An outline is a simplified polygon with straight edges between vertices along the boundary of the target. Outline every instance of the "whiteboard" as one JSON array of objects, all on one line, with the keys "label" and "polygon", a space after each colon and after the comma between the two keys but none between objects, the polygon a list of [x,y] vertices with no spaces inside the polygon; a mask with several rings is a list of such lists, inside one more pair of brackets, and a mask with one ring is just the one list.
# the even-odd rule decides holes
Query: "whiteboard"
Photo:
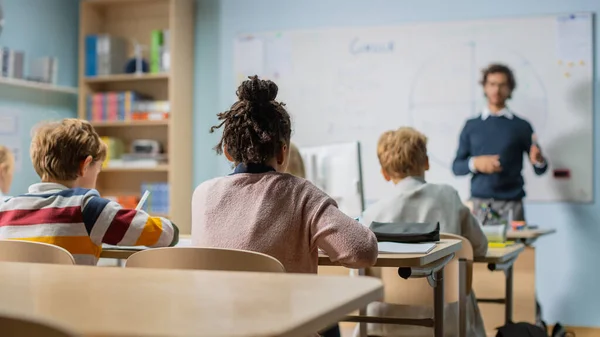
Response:
[{"label": "whiteboard", "polygon": [[[294,124],[293,141],[302,147],[356,141],[361,143],[365,196],[367,205],[390,193],[393,187],[382,178],[376,152],[376,143],[381,132],[403,126],[412,126],[429,136],[428,147],[431,167],[426,176],[428,182],[452,184],[466,200],[469,196],[470,176],[455,177],[451,170],[458,143],[459,134],[466,120],[479,114],[485,102],[479,81],[481,69],[493,62],[506,63],[515,72],[517,87],[508,104],[512,111],[532,124],[550,167],[544,176],[536,176],[526,157],[523,172],[526,182],[527,199],[531,201],[564,201],[589,202],[593,201],[592,106],[593,53],[592,48],[592,14],[579,13],[539,17],[456,22],[411,24],[388,27],[369,27],[256,33],[239,35],[234,42],[235,87],[247,76],[255,74],[275,81],[280,87],[278,99],[286,103]],[[557,178],[552,174],[555,169],[570,170],[570,178]]]}]

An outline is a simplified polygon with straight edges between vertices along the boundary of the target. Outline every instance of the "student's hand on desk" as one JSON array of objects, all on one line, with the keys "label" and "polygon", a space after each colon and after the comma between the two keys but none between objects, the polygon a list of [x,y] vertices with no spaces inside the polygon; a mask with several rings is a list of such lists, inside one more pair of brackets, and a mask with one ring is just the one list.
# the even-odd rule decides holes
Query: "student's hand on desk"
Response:
[{"label": "student's hand on desk", "polygon": [[499,155],[485,155],[481,156],[474,157],[474,162],[475,169],[479,172],[483,173],[490,174],[502,171],[502,167],[501,167],[499,159]]},{"label": "student's hand on desk", "polygon": [[542,164],[544,163],[544,159],[541,152],[540,148],[536,145],[535,144],[531,145],[529,154],[531,163],[535,165],[536,164]]}]

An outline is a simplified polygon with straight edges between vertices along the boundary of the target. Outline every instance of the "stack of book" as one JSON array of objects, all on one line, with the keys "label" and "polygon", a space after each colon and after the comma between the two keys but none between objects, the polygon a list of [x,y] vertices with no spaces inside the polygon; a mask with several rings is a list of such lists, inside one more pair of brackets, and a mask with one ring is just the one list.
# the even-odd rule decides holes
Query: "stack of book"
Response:
[{"label": "stack of book", "polygon": [[125,72],[125,68],[128,58],[127,52],[128,42],[126,39],[106,34],[96,34],[92,35],[87,35],[85,39],[85,76],[90,77],[115,74],[121,74]]},{"label": "stack of book", "polygon": [[141,194],[143,194],[146,190],[150,192],[150,194],[146,202],[142,208],[149,213],[154,214],[169,214],[170,209],[169,196],[169,184],[165,182],[163,183],[143,183],[141,186]]},{"label": "stack of book", "polygon": [[88,95],[87,100],[87,119],[92,122],[115,121],[128,121],[132,120],[132,113],[135,103],[145,98],[144,96],[132,91],[124,91],[122,92],[114,92],[96,93]]},{"label": "stack of book", "polygon": [[168,119],[170,111],[170,105],[169,101],[138,101],[133,103],[132,110],[132,115],[131,113],[132,120],[164,120]]},{"label": "stack of book", "polygon": [[1,76],[9,78],[24,79],[24,71],[25,53],[22,51],[13,50],[9,48],[5,47],[0,47],[0,66]]}]

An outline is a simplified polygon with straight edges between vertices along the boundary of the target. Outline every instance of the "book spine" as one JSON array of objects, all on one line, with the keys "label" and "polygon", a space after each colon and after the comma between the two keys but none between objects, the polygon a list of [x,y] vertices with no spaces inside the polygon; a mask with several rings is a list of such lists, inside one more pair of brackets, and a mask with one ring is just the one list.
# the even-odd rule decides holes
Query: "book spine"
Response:
[{"label": "book spine", "polygon": [[108,75],[109,73],[107,69],[107,60],[108,38],[106,35],[99,35],[97,38],[97,45],[96,49],[97,59],[97,75]]},{"label": "book spine", "polygon": [[118,114],[117,109],[118,111],[117,100],[117,93],[115,92],[110,92],[109,94],[108,92],[109,104],[109,120],[113,121],[117,121],[118,119]]},{"label": "book spine", "polygon": [[130,121],[131,119],[131,107],[132,93],[131,91],[127,91],[126,93],[125,91],[124,108],[124,116],[126,121]]},{"label": "book spine", "polygon": [[85,41],[85,75],[90,77],[97,76],[97,35],[87,35]]},{"label": "book spine", "polygon": [[9,70],[10,62],[9,60],[10,56],[10,52],[9,48],[5,47],[3,48],[2,49],[2,76],[5,77],[9,77]]},{"label": "book spine", "polygon": [[164,72],[168,72],[170,69],[170,40],[169,31],[170,30],[166,29],[162,31],[162,36],[161,57],[161,71]]},{"label": "book spine", "polygon": [[151,34],[150,51],[150,73],[160,73],[160,65],[161,63],[160,59],[162,40],[162,30],[153,30]]},{"label": "book spine", "polygon": [[14,67],[13,72],[14,77],[20,79],[24,79],[25,77],[24,73],[25,53],[22,51],[15,51],[14,56]]}]

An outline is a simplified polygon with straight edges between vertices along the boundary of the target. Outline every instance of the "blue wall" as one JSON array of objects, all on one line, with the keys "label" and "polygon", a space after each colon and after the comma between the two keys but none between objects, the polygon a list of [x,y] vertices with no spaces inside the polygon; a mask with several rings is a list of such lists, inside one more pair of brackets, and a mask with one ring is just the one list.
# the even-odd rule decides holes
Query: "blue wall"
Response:
[{"label": "blue wall", "polygon": [[[3,0],[5,25],[0,38],[0,45],[26,52],[26,70],[31,59],[44,56],[53,56],[58,58],[59,64],[58,84],[76,87],[77,81],[78,0]],[[39,122],[45,120],[76,116],[76,96],[52,93],[29,89],[16,88],[8,85],[0,85],[0,114],[7,111],[18,114],[19,118],[19,128],[21,133],[22,169],[16,173],[10,194],[17,194],[25,192],[30,184],[40,180],[33,169],[29,157],[30,132],[32,127]]]},{"label": "blue wall", "polygon": [[[216,142],[215,136],[208,134],[207,129],[216,121],[215,114],[227,108],[234,100],[233,79],[233,39],[238,33],[290,29],[307,29],[338,26],[366,26],[399,24],[411,22],[465,20],[499,17],[530,16],[579,11],[600,12],[600,0],[506,0],[502,1],[460,0],[449,1],[445,0],[314,0],[292,1],[268,0],[198,0],[196,40],[195,140],[195,184],[224,172],[226,167],[222,159],[217,159],[210,149]],[[529,221],[558,229],[558,234],[543,239],[538,242],[537,288],[539,297],[544,308],[544,318],[551,323],[557,321],[576,326],[600,326],[600,293],[597,289],[600,279],[600,243],[600,203],[599,194],[600,180],[595,178],[594,185],[596,201],[593,205],[578,205],[562,203],[527,205],[526,209]],[[596,102],[600,101],[600,92],[596,85],[595,94]],[[595,52],[596,64],[600,64],[600,55]],[[597,149],[600,138],[594,137],[594,144]],[[595,154],[595,166],[599,165],[598,158]],[[595,118],[596,131],[600,120]],[[596,67],[596,82],[600,73]],[[595,114],[600,112],[597,103]]]}]

